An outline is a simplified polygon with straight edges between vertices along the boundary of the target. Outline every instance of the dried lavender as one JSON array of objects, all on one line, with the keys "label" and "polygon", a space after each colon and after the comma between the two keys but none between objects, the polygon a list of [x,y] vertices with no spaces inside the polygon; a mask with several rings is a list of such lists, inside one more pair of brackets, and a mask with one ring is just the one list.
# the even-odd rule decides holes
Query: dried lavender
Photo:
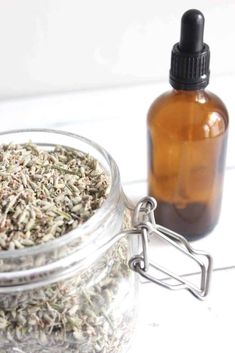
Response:
[{"label": "dried lavender", "polygon": [[[66,280],[23,291],[12,291],[0,295],[0,353],[100,353],[120,353],[126,349],[132,334],[135,318],[135,296],[134,275],[129,269],[127,261],[130,256],[127,239],[122,239],[87,268]],[[93,157],[81,152],[59,146],[50,151],[42,150],[32,143],[22,145],[8,145],[0,146],[0,188],[1,208],[0,231],[0,250],[18,249],[44,243],[59,237],[83,223],[100,207],[107,195],[109,187],[109,181],[101,167]],[[126,227],[130,219],[125,217]]]},{"label": "dried lavender", "polygon": [[12,144],[0,146],[0,230],[0,250],[11,250],[41,244],[57,238],[80,225],[93,215],[96,209],[100,207],[106,197],[108,189],[108,182],[107,177],[97,161],[89,155],[76,150],[57,146],[52,152],[41,149],[31,143],[21,145]]}]

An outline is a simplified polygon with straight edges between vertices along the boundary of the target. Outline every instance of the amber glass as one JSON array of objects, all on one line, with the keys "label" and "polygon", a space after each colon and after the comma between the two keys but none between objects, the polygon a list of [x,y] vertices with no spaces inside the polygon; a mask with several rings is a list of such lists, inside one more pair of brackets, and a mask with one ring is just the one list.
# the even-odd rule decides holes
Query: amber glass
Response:
[{"label": "amber glass", "polygon": [[220,211],[223,182],[228,126],[228,113],[222,101],[216,95],[204,90],[191,91],[173,90],[162,95],[154,101],[149,110],[148,115],[149,168],[148,182],[150,195],[155,197],[158,202],[156,217],[158,223],[180,233],[190,240],[203,236],[212,230],[217,223]]}]

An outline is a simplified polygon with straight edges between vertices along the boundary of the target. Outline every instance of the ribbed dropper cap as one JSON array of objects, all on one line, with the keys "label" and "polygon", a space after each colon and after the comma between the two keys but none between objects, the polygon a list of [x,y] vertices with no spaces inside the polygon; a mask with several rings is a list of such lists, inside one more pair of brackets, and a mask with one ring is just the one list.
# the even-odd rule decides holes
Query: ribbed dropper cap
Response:
[{"label": "ribbed dropper cap", "polygon": [[170,83],[175,89],[182,90],[194,90],[204,88],[209,84],[209,67],[210,55],[209,46],[203,42],[204,26],[204,16],[200,11],[193,9],[184,13],[181,20],[181,31],[180,42],[175,44],[172,50],[170,74]]}]

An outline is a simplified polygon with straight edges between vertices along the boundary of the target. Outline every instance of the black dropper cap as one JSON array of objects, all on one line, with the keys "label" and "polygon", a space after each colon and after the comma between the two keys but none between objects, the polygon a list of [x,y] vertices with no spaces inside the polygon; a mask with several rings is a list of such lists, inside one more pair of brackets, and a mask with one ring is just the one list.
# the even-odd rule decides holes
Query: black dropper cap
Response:
[{"label": "black dropper cap", "polygon": [[178,90],[195,90],[205,88],[209,82],[209,73],[210,75],[209,67],[210,55],[209,46],[203,42],[204,22],[204,16],[200,11],[193,9],[184,13],[181,20],[181,31],[180,42],[173,46],[171,58],[170,79],[170,83],[172,87]]}]

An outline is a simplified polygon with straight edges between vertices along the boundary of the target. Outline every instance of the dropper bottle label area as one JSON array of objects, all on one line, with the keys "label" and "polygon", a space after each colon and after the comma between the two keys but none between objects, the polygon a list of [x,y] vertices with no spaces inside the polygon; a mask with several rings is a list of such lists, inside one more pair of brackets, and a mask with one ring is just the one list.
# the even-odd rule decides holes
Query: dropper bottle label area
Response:
[{"label": "dropper bottle label area", "polygon": [[204,88],[208,85],[210,72],[209,69],[210,55],[209,46],[203,42],[204,24],[205,20],[203,14],[198,10],[191,9],[184,13],[181,20],[181,29],[180,42],[175,44],[172,50],[170,74],[170,83],[173,88],[180,90],[195,90]]}]

